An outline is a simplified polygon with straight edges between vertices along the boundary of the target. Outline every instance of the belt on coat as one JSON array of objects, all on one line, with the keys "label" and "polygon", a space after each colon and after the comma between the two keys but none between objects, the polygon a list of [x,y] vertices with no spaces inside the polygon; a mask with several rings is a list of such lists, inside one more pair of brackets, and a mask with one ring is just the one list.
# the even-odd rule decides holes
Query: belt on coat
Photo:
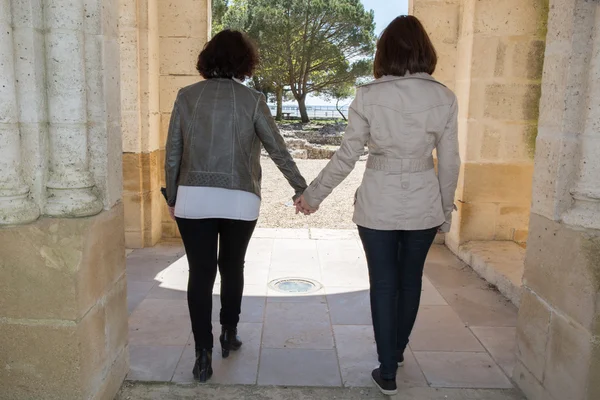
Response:
[{"label": "belt on coat", "polygon": [[374,156],[370,155],[367,161],[366,168],[381,171],[397,173],[411,173],[422,172],[434,169],[434,161],[432,156],[421,158],[406,158],[402,159],[398,158],[391,158],[383,156]]}]

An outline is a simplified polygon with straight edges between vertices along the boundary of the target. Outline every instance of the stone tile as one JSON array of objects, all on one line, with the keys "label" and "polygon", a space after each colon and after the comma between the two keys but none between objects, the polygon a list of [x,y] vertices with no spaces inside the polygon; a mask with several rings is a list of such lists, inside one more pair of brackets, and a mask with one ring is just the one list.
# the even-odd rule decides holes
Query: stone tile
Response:
[{"label": "stone tile", "polygon": [[358,263],[365,262],[365,257],[363,249],[359,245],[357,240],[321,240],[316,242],[320,261],[322,266],[324,266],[329,262],[335,262],[344,261],[350,263]]},{"label": "stone tile", "polygon": [[258,380],[258,385],[293,386],[320,386],[337,387],[341,386],[341,380],[338,363],[335,350],[286,349],[272,349],[262,348]]},{"label": "stone tile", "polygon": [[129,343],[132,345],[159,345],[166,346],[185,345],[191,331],[191,325],[189,317],[188,307],[186,301],[179,300],[145,299],[130,316],[129,325]]},{"label": "stone tile", "polygon": [[415,352],[414,354],[431,386],[436,387],[486,388],[513,388],[508,379],[487,353],[467,352]]},{"label": "stone tile", "polygon": [[137,381],[157,381],[166,382],[171,381],[177,365],[182,355],[185,346],[135,346],[133,345],[129,347],[130,359],[130,370],[126,380]]},{"label": "stone tile", "polygon": [[358,290],[350,288],[336,287],[328,287],[326,289],[329,308],[333,325],[367,325],[371,326],[372,322],[370,304],[370,296],[368,290]]},{"label": "stone tile", "polygon": [[127,295],[128,311],[130,315],[135,309],[146,297],[154,286],[156,284],[153,282],[149,282],[129,281],[127,284]]},{"label": "stone tile", "polygon": [[[253,323],[262,323],[263,321],[265,306],[265,296],[244,296],[242,300],[242,305],[241,309],[240,322]],[[219,322],[220,318],[220,314],[221,304],[219,295],[213,295],[212,318],[213,322]]]},{"label": "stone tile", "polygon": [[493,288],[487,287],[482,288],[475,288],[453,289],[440,288],[439,290],[448,303],[466,324],[473,326],[496,326],[515,327],[517,323],[518,310],[510,301]]},{"label": "stone tile", "polygon": [[253,262],[262,263],[268,265],[270,264],[274,243],[274,239],[262,238],[253,237],[250,242],[246,255],[246,262],[252,261]]},{"label": "stone tile", "polygon": [[369,277],[366,262],[329,261],[326,265],[323,265],[321,270],[322,276],[322,283],[327,287],[346,287],[364,289],[369,289]]},{"label": "stone tile", "polygon": [[[247,260],[245,264],[244,275],[245,283],[255,285],[262,285],[266,286],[269,280],[270,260],[266,262],[251,260]],[[220,277],[218,274],[218,279],[220,282]]]},{"label": "stone tile", "polygon": [[332,229],[328,229],[310,228],[310,238],[314,240],[355,240],[359,238],[357,229],[352,230]]},{"label": "stone tile", "polygon": [[[218,338],[220,334],[220,328],[215,326],[213,330],[213,334],[215,338],[215,346],[213,352],[213,366],[214,374],[209,383],[217,384],[238,385],[248,385],[255,384],[257,380],[260,350],[260,340],[262,332],[262,324],[246,323],[240,323],[238,326],[238,333],[243,343],[242,347],[239,351],[231,352],[227,359],[223,359],[220,353],[221,349],[218,343]],[[192,371],[195,360],[195,351],[193,337],[191,337],[187,345],[173,376],[173,382],[180,383],[190,383],[194,382]]]},{"label": "stone tile", "polygon": [[310,238],[308,229],[291,229],[269,228],[256,228],[253,235],[254,238],[281,239],[308,239]]},{"label": "stone tile", "polygon": [[[372,370],[378,366],[377,355],[372,326],[342,325],[344,326],[334,326],[334,331],[341,372],[344,386],[349,387],[368,387],[372,386],[371,375]],[[428,386],[423,374],[411,351],[407,350],[405,354],[405,365],[398,369],[397,380],[398,384],[410,386]]]},{"label": "stone tile", "polygon": [[150,291],[147,296],[148,299],[153,299],[176,300],[187,300],[187,290],[177,289],[168,286],[164,286],[162,282],[153,287]]},{"label": "stone tile", "polygon": [[265,324],[262,342],[263,347],[279,349],[287,348],[304,349],[334,349],[333,337],[327,305],[310,303],[268,303],[265,318]]},{"label": "stone tile", "polygon": [[423,283],[421,297],[421,306],[428,306],[447,305],[447,302],[426,276],[423,276]]},{"label": "stone tile", "polygon": [[481,278],[468,266],[460,261],[446,248],[433,247],[429,254],[425,269],[426,275],[446,301],[459,315],[464,322],[470,325],[477,326],[516,326],[517,310],[508,300]]},{"label": "stone tile", "polygon": [[290,270],[298,271],[298,273],[308,273],[320,270],[317,251],[316,241],[301,239],[296,239],[292,240],[286,239],[277,239],[274,243],[271,265],[271,270],[289,271]]},{"label": "stone tile", "polygon": [[471,330],[491,355],[493,358],[508,376],[512,376],[513,370],[516,363],[516,328],[510,327],[471,327]]},{"label": "stone tile", "polygon": [[139,251],[136,251],[128,257],[126,261],[128,278],[131,280],[151,282],[155,280],[159,274],[169,267],[173,263],[178,259],[173,256],[166,256],[156,255]]},{"label": "stone tile", "polygon": [[458,317],[451,307],[447,306],[425,306],[420,309],[410,340],[410,345],[413,351],[484,351],[484,349],[472,333]]}]

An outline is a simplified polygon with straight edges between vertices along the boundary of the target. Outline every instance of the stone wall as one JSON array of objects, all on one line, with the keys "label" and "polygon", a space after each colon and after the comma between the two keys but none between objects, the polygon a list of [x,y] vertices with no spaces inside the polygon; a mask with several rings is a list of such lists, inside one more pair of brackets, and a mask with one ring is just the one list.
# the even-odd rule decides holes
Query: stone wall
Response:
[{"label": "stone wall", "polygon": [[10,399],[113,399],[128,370],[127,339],[127,314],[122,193],[122,151],[120,103],[119,45],[116,2],[93,0],[0,0],[0,175],[0,344],[2,364],[0,371],[0,397]]},{"label": "stone wall", "polygon": [[[210,1],[204,0],[158,0],[159,6],[158,12],[159,18],[160,54],[160,120],[161,118],[159,153],[160,184],[164,185],[164,166],[165,147],[171,113],[178,90],[201,79],[196,69],[197,58],[204,45],[209,40],[211,25],[211,8]],[[164,199],[161,199],[162,215],[162,238],[169,238],[180,237],[175,222],[170,219]]]},{"label": "stone wall", "polygon": [[139,248],[156,244],[161,238],[161,223],[162,199],[159,182],[160,115],[159,110],[159,47],[158,24],[158,0],[127,1],[121,0],[119,6],[119,26],[121,58],[121,106],[122,112],[124,197],[125,213],[125,233],[127,248]]},{"label": "stone wall", "polygon": [[411,6],[415,15],[422,19],[432,37],[439,52],[440,62],[436,77],[455,90],[459,100],[459,132],[461,157],[463,162],[457,193],[458,210],[451,233],[447,235],[447,243],[456,252],[462,243],[475,240],[503,240],[526,241],[531,193],[534,145],[537,128],[538,107],[548,7],[546,0],[509,0],[501,2],[490,0],[459,0],[455,1],[415,0]]},{"label": "stone wall", "polygon": [[530,400],[590,400],[600,398],[600,182],[600,106],[600,5],[597,1],[575,0],[551,0],[536,152],[530,231],[525,267],[524,284],[517,335],[518,358],[514,379]]}]

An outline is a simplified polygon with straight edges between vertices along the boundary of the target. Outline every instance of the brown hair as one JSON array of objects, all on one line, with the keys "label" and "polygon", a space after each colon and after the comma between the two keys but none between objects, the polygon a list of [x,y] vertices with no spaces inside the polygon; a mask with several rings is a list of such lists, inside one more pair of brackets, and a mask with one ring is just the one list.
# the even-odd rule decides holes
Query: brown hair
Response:
[{"label": "brown hair", "polygon": [[374,64],[374,74],[375,78],[379,78],[385,75],[404,76],[407,72],[412,74],[422,72],[430,74],[434,73],[437,63],[437,55],[434,47],[428,35],[420,21],[415,16],[400,16],[393,20],[382,33],[377,43],[377,49]]},{"label": "brown hair", "polygon": [[217,34],[205,45],[198,58],[197,67],[198,72],[206,79],[217,78],[236,78],[242,80],[252,75],[259,61],[258,51],[252,40],[244,33],[237,31],[226,29]]}]

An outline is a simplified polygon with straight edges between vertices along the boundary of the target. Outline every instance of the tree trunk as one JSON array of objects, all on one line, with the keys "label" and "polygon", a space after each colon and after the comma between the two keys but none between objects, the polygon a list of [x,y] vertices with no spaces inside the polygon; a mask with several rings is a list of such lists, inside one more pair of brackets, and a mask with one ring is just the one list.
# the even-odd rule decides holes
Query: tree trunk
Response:
[{"label": "tree trunk", "polygon": [[276,99],[277,103],[276,120],[280,122],[283,118],[282,106],[283,100],[283,88],[281,87],[277,87],[276,90]]},{"label": "tree trunk", "polygon": [[297,98],[300,113],[301,117],[301,121],[302,123],[306,123],[310,122],[310,120],[307,111],[305,102],[306,98],[306,94],[299,97],[301,98]]},{"label": "tree trunk", "polygon": [[336,108],[338,112],[339,112],[342,117],[344,121],[347,121],[347,119],[345,115],[343,113],[339,107],[339,103],[340,99],[337,99],[336,104]]}]

